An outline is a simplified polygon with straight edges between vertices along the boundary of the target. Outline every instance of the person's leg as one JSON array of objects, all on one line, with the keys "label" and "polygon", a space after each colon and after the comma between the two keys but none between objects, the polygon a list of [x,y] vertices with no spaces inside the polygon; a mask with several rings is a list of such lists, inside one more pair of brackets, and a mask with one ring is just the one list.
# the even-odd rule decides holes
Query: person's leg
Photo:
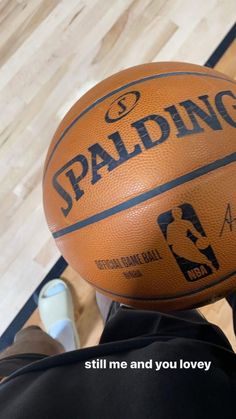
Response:
[{"label": "person's leg", "polygon": [[[27,354],[38,354],[46,356],[56,355],[65,352],[64,346],[59,341],[55,339],[45,332],[38,326],[30,326],[23,329],[16,333],[13,344],[6,349],[0,353],[0,360],[16,355]],[[109,299],[100,293],[96,293],[96,297],[99,308],[102,316],[105,322],[111,307],[111,303],[115,304],[115,302]]]},{"label": "person's leg", "polygon": [[0,353],[0,382],[6,377],[8,376],[18,369],[23,367],[27,365],[44,357],[61,354],[61,353],[65,352],[64,348],[61,343],[51,337],[37,326],[30,326],[26,328],[19,331],[15,336],[13,344],[6,349]]},{"label": "person's leg", "polygon": [[230,350],[232,350],[231,346],[227,338],[219,327],[211,323],[209,323],[199,310],[195,309],[164,313],[152,310],[141,310],[116,302],[101,294],[96,291],[96,298],[104,323],[104,329],[100,338],[99,344],[120,340],[142,337],[144,335],[154,334],[158,336],[164,336],[168,335],[174,337],[200,339],[200,335],[203,340],[210,342],[226,347]]},{"label": "person's leg", "polygon": [[78,343],[78,338],[75,342],[72,326],[72,322],[74,319],[74,308],[71,294],[66,283],[60,279],[57,279],[47,282],[40,291],[39,300],[39,312],[46,333],[37,326],[31,326],[21,330],[16,335],[13,344],[3,352],[0,355],[0,359],[14,355],[34,353],[48,356],[62,353],[69,350],[73,350],[77,349]]},{"label": "person's leg", "polygon": [[37,326],[31,326],[21,330],[15,335],[14,343],[6,349],[0,355],[0,376],[4,377],[10,374],[17,369],[43,357],[61,354],[66,351],[78,349],[79,343],[79,338],[75,339],[75,335],[72,323],[74,320],[74,311],[72,298],[68,287],[66,283],[59,279],[55,279],[44,285],[40,292],[39,299],[39,310],[42,323],[46,332]]},{"label": "person's leg", "polygon": [[1,360],[7,357],[22,354],[39,354],[47,356],[58,354],[65,352],[64,348],[61,343],[51,337],[46,333],[38,326],[30,326],[26,328],[19,331],[15,336],[14,343],[2,352],[0,354],[0,360]]},{"label": "person's leg", "polygon": [[38,299],[38,305],[40,317],[44,327],[44,330],[53,338],[60,342],[64,347],[66,352],[79,349],[80,345],[80,341],[78,332],[75,321],[75,313],[72,295],[68,284],[60,278],[56,278],[48,282],[41,288]]},{"label": "person's leg", "polygon": [[108,320],[116,311],[117,311],[120,306],[128,307],[132,308],[132,307],[115,301],[102,294],[97,291],[95,292],[96,302],[97,303],[104,325]]},{"label": "person's leg", "polygon": [[[121,306],[132,308],[131,306],[123,304],[121,304],[115,301],[96,291],[96,301],[102,317],[103,319],[103,323],[106,324],[106,323],[117,311]],[[204,321],[207,322],[207,321],[200,311],[196,309],[190,309],[192,310],[187,310],[177,311],[169,313],[170,314],[176,317],[181,318],[187,319],[196,322],[200,322]]]},{"label": "person's leg", "polygon": [[195,322],[204,322],[208,323],[208,322],[204,315],[197,309],[188,309],[190,310],[186,310],[174,311],[170,312],[171,315],[176,317],[184,319]]},{"label": "person's leg", "polygon": [[180,313],[166,313],[150,310],[144,310],[134,309],[130,307],[123,306],[119,306],[114,313],[110,312],[106,321],[99,343],[100,344],[123,340],[138,339],[143,339],[143,337],[154,336],[158,339],[191,339],[203,341],[226,348],[232,351],[232,348],[227,338],[219,327],[209,322],[197,312],[192,319],[193,313],[188,311]]},{"label": "person's leg", "polygon": [[110,299],[104,295],[96,291],[95,293],[96,301],[98,307],[102,318],[103,319],[103,323],[105,323],[108,316],[109,311],[113,300]]}]

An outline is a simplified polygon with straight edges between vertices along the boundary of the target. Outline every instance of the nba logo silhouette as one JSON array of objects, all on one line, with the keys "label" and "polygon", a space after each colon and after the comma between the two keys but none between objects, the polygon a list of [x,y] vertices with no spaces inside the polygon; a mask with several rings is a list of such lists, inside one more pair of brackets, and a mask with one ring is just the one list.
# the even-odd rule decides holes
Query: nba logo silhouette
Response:
[{"label": "nba logo silhouette", "polygon": [[187,281],[194,281],[199,280],[207,276],[215,273],[219,268],[219,264],[217,260],[212,247],[209,242],[205,232],[195,211],[191,205],[186,203],[182,205],[174,207],[173,209],[160,215],[157,220],[159,226],[171,251],[184,275]]}]

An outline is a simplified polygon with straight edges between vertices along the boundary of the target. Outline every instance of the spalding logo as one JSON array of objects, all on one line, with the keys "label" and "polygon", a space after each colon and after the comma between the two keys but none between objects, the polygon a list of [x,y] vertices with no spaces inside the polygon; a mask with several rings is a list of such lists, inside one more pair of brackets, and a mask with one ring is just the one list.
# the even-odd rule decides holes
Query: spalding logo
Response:
[{"label": "spalding logo", "polygon": [[105,116],[105,121],[108,123],[112,123],[123,118],[125,116],[132,111],[137,104],[140,98],[140,92],[138,91],[132,91],[121,95],[112,102]]},{"label": "spalding logo", "polygon": [[[80,200],[86,191],[86,184],[82,181],[87,177],[90,184],[94,185],[102,179],[105,174],[101,169],[105,166],[108,173],[140,154],[154,147],[158,147],[166,141],[177,139],[181,144],[181,139],[189,136],[191,140],[193,134],[198,135],[205,131],[207,127],[213,131],[223,131],[222,120],[232,127],[236,129],[236,119],[233,119],[232,114],[236,107],[236,95],[231,91],[220,91],[210,96],[206,94],[199,96],[193,100],[191,98],[158,110],[158,113],[153,113],[141,116],[142,118],[129,123],[129,127],[127,126],[126,134],[119,131],[114,126],[114,132],[110,133],[106,138],[101,138],[99,142],[95,140],[88,148],[84,150],[84,154],[79,153],[75,155],[54,173],[52,180],[53,187],[63,200],[66,205],[60,208],[64,216],[67,217],[76,201]],[[118,105],[119,100],[124,99],[124,95],[117,99],[113,104],[116,109],[116,119],[121,111],[119,118],[124,116],[133,109],[138,100],[138,96],[134,96],[134,92],[129,92],[132,96],[133,100],[133,104],[122,111],[122,106]],[[127,145],[127,137],[129,138],[129,128],[132,132],[132,137],[133,145]],[[150,128],[151,124],[158,128],[157,135],[152,132]],[[106,149],[106,145],[114,143],[113,152]],[[227,137],[221,136],[217,140],[227,142]],[[206,134],[205,138],[207,142],[208,137]],[[115,112],[112,117],[114,119]]]}]

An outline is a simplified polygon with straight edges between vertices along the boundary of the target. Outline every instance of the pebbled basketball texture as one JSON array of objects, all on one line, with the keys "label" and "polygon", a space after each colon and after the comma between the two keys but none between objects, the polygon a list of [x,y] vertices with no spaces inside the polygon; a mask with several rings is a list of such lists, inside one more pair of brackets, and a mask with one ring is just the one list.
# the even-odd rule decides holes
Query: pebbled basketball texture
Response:
[{"label": "pebbled basketball texture", "polygon": [[166,311],[196,307],[220,298],[236,289],[236,83],[225,75],[208,68],[180,62],[162,62],[141,65],[121,71],[98,84],[77,101],[61,122],[53,138],[45,161],[43,187],[44,208],[49,227],[63,256],[76,271],[99,291],[113,299],[138,308]]}]

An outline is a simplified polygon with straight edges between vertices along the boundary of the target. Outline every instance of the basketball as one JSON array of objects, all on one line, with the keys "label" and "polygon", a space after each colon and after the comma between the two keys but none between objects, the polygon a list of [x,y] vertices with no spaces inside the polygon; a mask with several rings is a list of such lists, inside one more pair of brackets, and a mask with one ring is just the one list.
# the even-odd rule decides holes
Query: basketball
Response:
[{"label": "basketball", "polygon": [[100,292],[112,299],[137,308],[165,311],[179,310],[200,306],[220,298],[236,289],[236,186],[236,84],[230,77],[206,67],[181,62],[161,62],[141,65],[126,69],[100,82],[77,101],[61,122],[53,138],[48,151],[44,167],[43,194],[44,208],[48,225],[60,251],[66,260],[80,275]]}]

